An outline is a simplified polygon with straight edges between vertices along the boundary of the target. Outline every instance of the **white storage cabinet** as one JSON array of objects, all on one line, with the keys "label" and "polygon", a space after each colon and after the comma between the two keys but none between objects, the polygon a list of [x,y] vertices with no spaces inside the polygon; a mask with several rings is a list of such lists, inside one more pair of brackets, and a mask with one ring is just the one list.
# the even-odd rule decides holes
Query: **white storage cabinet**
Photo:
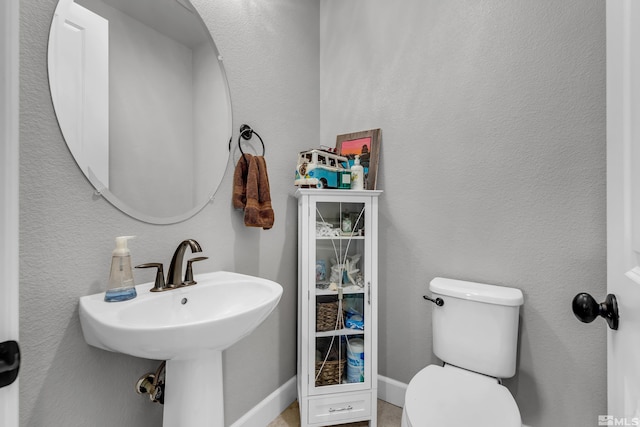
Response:
[{"label": "white storage cabinet", "polygon": [[348,190],[300,189],[295,193],[298,200],[299,293],[298,310],[298,353],[297,384],[302,426],[323,426],[368,420],[371,427],[376,427],[377,397],[377,309],[378,198],[382,192],[369,190],[360,191]]}]

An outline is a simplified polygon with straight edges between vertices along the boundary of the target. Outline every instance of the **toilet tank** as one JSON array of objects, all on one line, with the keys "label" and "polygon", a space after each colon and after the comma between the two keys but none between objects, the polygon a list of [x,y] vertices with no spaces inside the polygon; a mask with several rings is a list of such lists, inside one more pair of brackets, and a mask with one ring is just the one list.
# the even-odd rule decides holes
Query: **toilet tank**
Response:
[{"label": "toilet tank", "polygon": [[441,298],[445,303],[441,306],[434,305],[432,317],[433,337],[433,351],[436,356],[446,363],[497,378],[509,378],[515,374],[518,336],[519,309],[523,302],[523,294],[519,289],[443,278],[435,278],[429,283],[433,298]]}]

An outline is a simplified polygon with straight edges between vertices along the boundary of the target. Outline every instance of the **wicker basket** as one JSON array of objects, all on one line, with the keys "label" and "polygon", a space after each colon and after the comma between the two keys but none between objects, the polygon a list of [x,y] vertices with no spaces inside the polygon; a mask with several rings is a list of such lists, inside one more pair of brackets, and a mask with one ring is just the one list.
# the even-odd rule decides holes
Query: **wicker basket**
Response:
[{"label": "wicker basket", "polygon": [[316,387],[341,384],[345,369],[346,359],[343,358],[339,360],[316,361],[315,366],[316,379],[315,382]]},{"label": "wicker basket", "polygon": [[338,321],[339,308],[338,301],[334,301],[330,302],[321,302],[316,304],[316,332],[335,330],[344,328],[343,317],[342,315]]}]

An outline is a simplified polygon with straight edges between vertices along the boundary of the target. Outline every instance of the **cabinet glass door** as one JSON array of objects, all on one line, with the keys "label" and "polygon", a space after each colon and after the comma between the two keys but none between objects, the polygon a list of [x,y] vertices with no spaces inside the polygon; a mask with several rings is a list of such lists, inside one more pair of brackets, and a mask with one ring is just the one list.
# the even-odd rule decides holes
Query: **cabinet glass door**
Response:
[{"label": "cabinet glass door", "polygon": [[369,386],[370,382],[367,359],[371,346],[368,326],[370,313],[370,279],[367,272],[371,261],[367,243],[367,214],[364,202],[315,202],[315,228],[311,242],[315,242],[310,255],[314,257],[315,275],[310,297],[312,318],[310,336],[315,338],[310,341],[310,355],[315,365],[315,374],[310,387],[319,392],[327,391],[327,387],[337,386],[341,389],[358,389]]}]

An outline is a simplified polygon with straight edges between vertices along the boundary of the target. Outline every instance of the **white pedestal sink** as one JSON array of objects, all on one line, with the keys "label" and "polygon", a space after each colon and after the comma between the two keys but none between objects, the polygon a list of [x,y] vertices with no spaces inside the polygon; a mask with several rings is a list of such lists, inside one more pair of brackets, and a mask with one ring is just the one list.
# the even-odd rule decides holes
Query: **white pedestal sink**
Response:
[{"label": "white pedestal sink", "polygon": [[278,303],[282,294],[282,287],[273,281],[230,272],[216,272],[196,276],[196,285],[155,293],[148,291],[154,286],[150,283],[136,286],[137,298],[122,302],[104,302],[104,292],[80,298],[79,311],[83,334],[88,344],[106,350],[149,359],[166,360],[166,382],[163,427],[224,426],[221,352],[250,333],[265,320]]}]

